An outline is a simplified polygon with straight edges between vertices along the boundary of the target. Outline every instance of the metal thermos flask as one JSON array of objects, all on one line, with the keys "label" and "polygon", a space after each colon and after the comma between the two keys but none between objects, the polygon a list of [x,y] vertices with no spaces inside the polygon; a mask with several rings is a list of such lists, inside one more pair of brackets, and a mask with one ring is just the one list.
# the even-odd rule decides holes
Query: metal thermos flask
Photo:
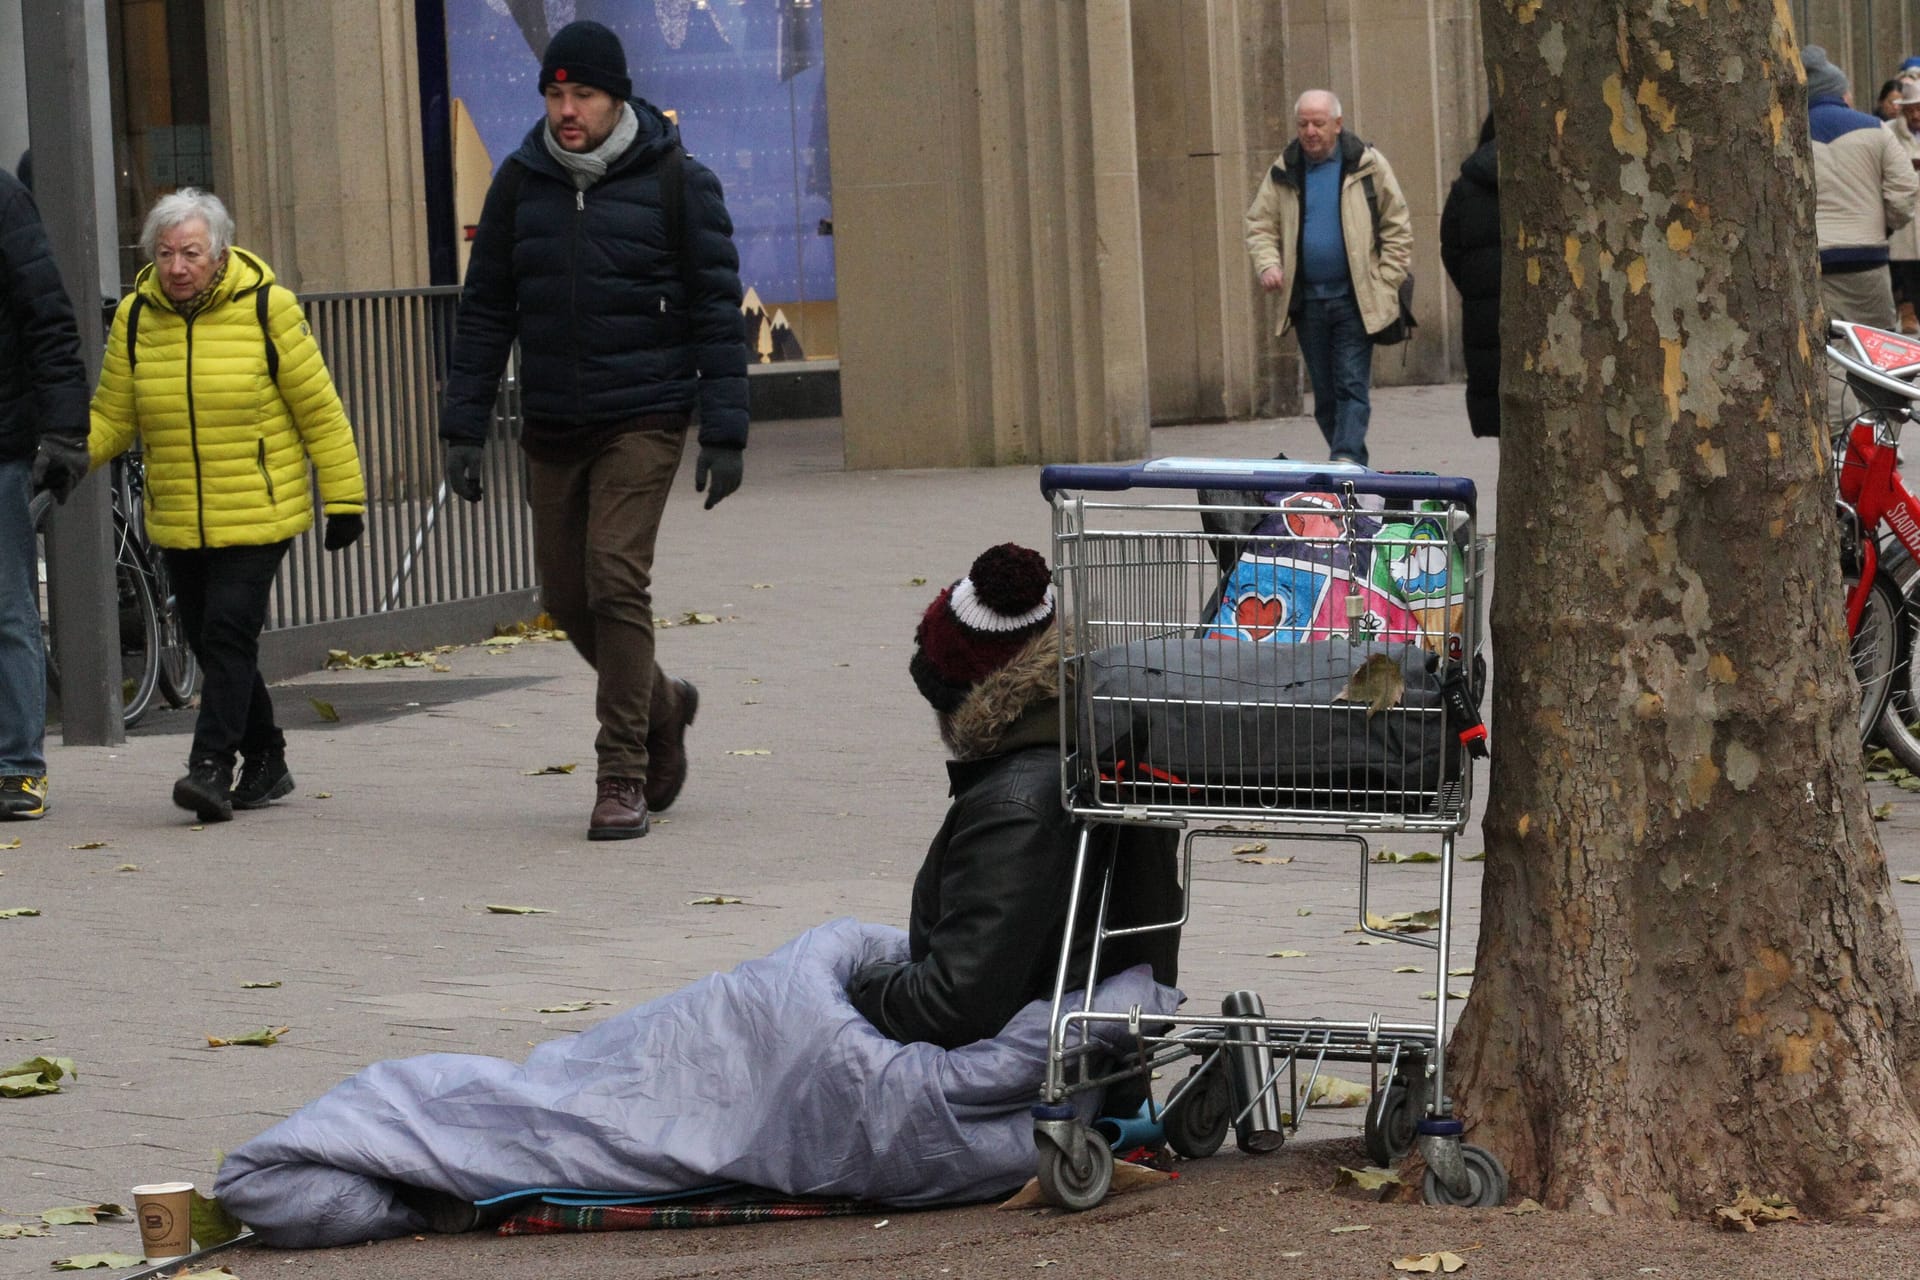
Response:
[{"label": "metal thermos flask", "polygon": [[[1229,1027],[1229,1039],[1244,1042],[1226,1048],[1237,1147],[1248,1154],[1267,1153],[1281,1148],[1285,1138],[1283,1113],[1276,1088],[1262,1090],[1273,1070],[1273,1057],[1264,1027]],[[1264,1018],[1264,1005],[1258,993],[1242,989],[1228,994],[1222,1002],[1222,1015],[1229,1018]]]}]

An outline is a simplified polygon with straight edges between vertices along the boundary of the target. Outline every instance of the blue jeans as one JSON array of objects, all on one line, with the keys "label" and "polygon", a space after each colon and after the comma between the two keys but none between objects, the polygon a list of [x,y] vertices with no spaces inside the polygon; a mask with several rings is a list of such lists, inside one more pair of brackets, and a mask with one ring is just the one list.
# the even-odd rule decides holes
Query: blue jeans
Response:
[{"label": "blue jeans", "polygon": [[1372,347],[1351,290],[1341,297],[1326,299],[1306,298],[1296,327],[1314,398],[1314,415],[1331,454],[1346,457],[1364,465],[1368,460],[1365,438],[1370,419],[1370,383]]},{"label": "blue jeans", "polygon": [[45,663],[39,614],[36,540],[28,509],[31,492],[31,460],[0,462],[0,776],[45,775],[44,740],[46,713]]}]

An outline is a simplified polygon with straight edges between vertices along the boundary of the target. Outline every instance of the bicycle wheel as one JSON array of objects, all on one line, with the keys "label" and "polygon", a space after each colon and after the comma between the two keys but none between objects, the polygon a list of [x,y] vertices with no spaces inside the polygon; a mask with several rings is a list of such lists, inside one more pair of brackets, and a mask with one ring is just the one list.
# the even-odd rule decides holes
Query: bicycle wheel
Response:
[{"label": "bicycle wheel", "polygon": [[158,687],[161,664],[161,624],[151,582],[140,552],[132,546],[124,523],[117,531],[119,548],[115,569],[117,605],[119,620],[119,651],[124,725],[131,730],[149,709]]},{"label": "bicycle wheel", "polygon": [[200,669],[189,645],[161,553],[150,548],[146,553],[157,611],[159,630],[159,691],[171,707],[182,708],[188,705],[197,691],[200,678]]},{"label": "bicycle wheel", "polygon": [[[1900,644],[1900,600],[1896,588],[1885,574],[1877,574],[1863,608],[1859,624],[1850,644],[1852,666],[1860,694],[1858,724],[1862,745],[1866,744],[1879,724],[1892,692]],[[1850,590],[1857,577],[1848,573],[1845,578]]]}]

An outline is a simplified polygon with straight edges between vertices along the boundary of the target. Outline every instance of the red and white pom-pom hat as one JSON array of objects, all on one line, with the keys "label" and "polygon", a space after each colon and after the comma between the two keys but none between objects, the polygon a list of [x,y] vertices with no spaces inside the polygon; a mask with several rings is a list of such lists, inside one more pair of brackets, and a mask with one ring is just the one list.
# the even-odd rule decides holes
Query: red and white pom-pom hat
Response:
[{"label": "red and white pom-pom hat", "polygon": [[916,684],[938,711],[953,711],[977,683],[1006,664],[1051,624],[1056,604],[1050,570],[1041,554],[1011,542],[990,548],[975,560],[967,576],[942,591],[927,609],[916,632],[916,651],[909,665]]}]

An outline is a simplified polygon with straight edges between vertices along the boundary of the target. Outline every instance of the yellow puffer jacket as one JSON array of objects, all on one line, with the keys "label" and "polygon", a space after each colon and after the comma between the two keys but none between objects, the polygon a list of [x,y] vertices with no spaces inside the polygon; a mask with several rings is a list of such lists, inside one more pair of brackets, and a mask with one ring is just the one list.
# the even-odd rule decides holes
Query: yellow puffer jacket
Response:
[{"label": "yellow puffer jacket", "polygon": [[[311,457],[326,514],[362,514],[366,490],[352,430],[296,296],[276,283],[271,267],[249,252],[233,247],[224,279],[204,308],[188,320],[175,310],[149,265],[116,311],[91,407],[90,455],[96,467],[127,449],[137,431],[146,452],[146,522],[149,539],[159,547],[185,549],[269,544],[296,536],[313,525],[307,460]],[[143,298],[130,359],[127,328],[136,297]],[[269,366],[268,334],[278,354],[277,381]],[[264,333],[256,293],[268,291]]]}]

